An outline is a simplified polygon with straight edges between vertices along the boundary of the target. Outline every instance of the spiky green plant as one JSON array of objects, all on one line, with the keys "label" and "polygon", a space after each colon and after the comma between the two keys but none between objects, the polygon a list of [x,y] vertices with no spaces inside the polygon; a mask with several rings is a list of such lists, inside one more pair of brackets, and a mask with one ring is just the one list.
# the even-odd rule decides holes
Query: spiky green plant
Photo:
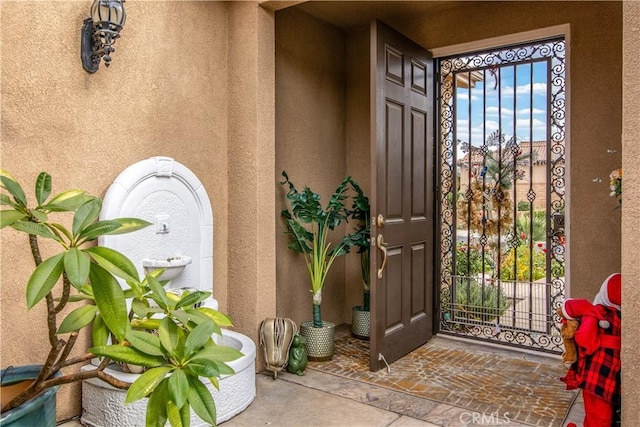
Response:
[{"label": "spiky green plant", "polygon": [[288,248],[294,251],[303,254],[312,285],[313,323],[314,328],[322,328],[321,308],[322,298],[322,292],[328,273],[336,258],[347,253],[349,249],[349,236],[343,236],[336,246],[332,248],[329,239],[329,233],[349,217],[344,202],[347,197],[346,193],[350,177],[344,179],[331,196],[325,208],[321,203],[321,196],[306,186],[302,191],[298,191],[284,170],[281,175],[285,178],[280,184],[289,188],[286,197],[290,206],[290,210],[286,208],[282,210],[281,215],[285,222],[289,239]]}]

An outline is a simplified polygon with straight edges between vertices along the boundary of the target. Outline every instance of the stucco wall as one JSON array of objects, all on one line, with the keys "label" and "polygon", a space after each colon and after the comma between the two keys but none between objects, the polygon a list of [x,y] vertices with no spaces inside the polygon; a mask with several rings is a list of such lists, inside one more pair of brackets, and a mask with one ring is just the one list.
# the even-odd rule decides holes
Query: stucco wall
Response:
[{"label": "stucco wall", "polygon": [[637,53],[640,49],[640,2],[625,2],[624,6],[623,93],[622,102],[624,110],[623,119],[623,156],[624,184],[622,216],[622,263],[623,285],[622,293],[623,305],[622,346],[622,390],[623,426],[631,426],[637,424],[637,417],[640,412],[640,390],[636,385],[640,377],[640,343],[637,338],[640,327],[640,320],[635,314],[640,306],[640,294],[638,285],[640,281],[640,247],[637,242],[640,231],[640,174],[638,166],[640,162],[640,91],[640,76],[637,71]]},{"label": "stucco wall", "polygon": [[[287,9],[276,13],[276,166],[274,180],[282,181],[280,174],[284,169],[300,191],[306,186],[323,196],[322,201],[325,205],[331,195],[346,175],[345,120],[345,39],[343,31],[295,10]],[[287,237],[284,233],[285,227],[279,217],[276,224],[277,242],[277,315],[289,317],[298,322],[312,320],[312,298],[309,278],[302,256],[287,249]],[[322,319],[340,324],[345,321],[343,313],[344,295],[344,257],[334,263],[328,276],[323,293]],[[285,205],[285,190],[282,186],[276,193],[276,205],[278,215]]]},{"label": "stucco wall", "polygon": [[[229,261],[228,312],[232,315],[236,328],[258,342],[258,327],[261,320],[275,315],[276,282],[275,258],[276,218],[274,196],[276,190],[273,175],[275,160],[274,100],[275,54],[273,14],[259,7],[253,2],[237,2],[229,4],[228,32],[229,96],[228,107],[229,131],[228,152],[229,196],[228,241]],[[258,349],[257,370],[262,369],[261,358],[263,352]]]},{"label": "stucco wall", "polygon": [[[226,4],[214,2],[160,2],[126,1],[127,22],[117,43],[111,66],[92,75],[83,70],[80,60],[80,31],[83,19],[88,16],[91,1],[1,1],[0,41],[2,49],[1,102],[1,165],[21,181],[32,198],[34,179],[41,170],[53,175],[54,191],[78,187],[101,197],[114,178],[130,164],[154,155],[171,156],[191,169],[203,183],[213,204],[214,224],[214,292],[224,311],[228,306],[227,275],[227,198],[227,49]],[[42,306],[26,313],[25,283],[33,265],[26,239],[11,230],[2,230],[1,307],[1,365],[6,366],[41,362],[48,347]],[[58,419],[79,413],[79,385],[62,387],[58,400]],[[76,347],[84,348],[85,340]]]},{"label": "stucco wall", "polygon": [[[346,151],[347,171],[360,186],[366,195],[370,198],[371,162],[370,137],[371,133],[370,112],[370,70],[369,66],[370,58],[369,43],[370,45],[369,26],[349,30],[347,37],[347,61],[346,65],[347,87],[347,109],[346,113],[347,127]],[[344,309],[345,321],[350,324],[352,307],[363,303],[363,286],[360,263],[360,257],[355,247],[352,252],[346,256],[345,294]],[[350,224],[348,233],[356,224]]]},{"label": "stucco wall", "polygon": [[[463,2],[450,9],[433,16],[414,16],[389,20],[388,24],[429,49],[446,46],[563,24],[570,23],[570,59],[568,79],[570,94],[569,118],[570,122],[570,146],[568,150],[569,175],[568,179],[570,204],[568,237],[570,246],[570,296],[593,298],[605,277],[620,269],[620,210],[614,210],[616,203],[609,195],[608,176],[611,170],[620,167],[622,150],[620,145],[622,106],[620,101],[622,94],[621,56],[622,40],[622,7],[620,2],[523,2],[480,2]],[[606,150],[615,150],[615,154],[608,154]],[[598,177],[603,182],[594,182]]]}]

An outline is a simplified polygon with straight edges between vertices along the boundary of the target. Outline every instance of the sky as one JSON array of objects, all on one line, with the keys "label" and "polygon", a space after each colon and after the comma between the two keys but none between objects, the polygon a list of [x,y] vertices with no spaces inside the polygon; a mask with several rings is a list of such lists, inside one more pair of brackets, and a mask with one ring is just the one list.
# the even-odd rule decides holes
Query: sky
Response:
[{"label": "sky", "polygon": [[456,109],[457,139],[467,142],[471,137],[471,145],[481,146],[486,136],[500,128],[508,140],[514,133],[519,141],[538,141],[546,139],[549,104],[547,90],[548,82],[546,60],[515,65],[506,65],[482,71],[483,81],[478,81],[472,89],[458,87],[456,93]]}]

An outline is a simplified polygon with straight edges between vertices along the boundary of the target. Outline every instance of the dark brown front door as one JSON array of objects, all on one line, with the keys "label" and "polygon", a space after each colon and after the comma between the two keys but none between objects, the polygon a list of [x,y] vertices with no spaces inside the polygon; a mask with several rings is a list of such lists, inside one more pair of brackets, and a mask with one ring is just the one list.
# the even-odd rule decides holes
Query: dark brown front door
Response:
[{"label": "dark brown front door", "polygon": [[383,359],[391,363],[424,343],[433,335],[433,268],[434,206],[433,77],[433,65],[428,51],[376,20],[371,26],[372,94],[372,148],[373,158],[372,179],[373,184],[372,199],[372,237],[376,242],[376,248],[372,248],[372,315],[370,368],[375,371],[385,366]]}]

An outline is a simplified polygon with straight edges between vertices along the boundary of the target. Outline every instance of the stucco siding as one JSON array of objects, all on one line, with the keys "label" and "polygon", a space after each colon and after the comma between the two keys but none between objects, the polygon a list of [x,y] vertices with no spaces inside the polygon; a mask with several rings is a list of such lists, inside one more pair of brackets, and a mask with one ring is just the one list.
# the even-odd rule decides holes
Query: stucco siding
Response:
[{"label": "stucco siding", "polygon": [[[322,196],[322,203],[326,204],[334,190],[346,176],[345,55],[346,43],[343,31],[300,12],[286,10],[276,13],[276,161],[275,180],[282,181],[280,174],[284,169],[299,190],[307,186]],[[311,286],[302,255],[288,251],[284,225],[279,217],[276,225],[277,241],[277,315],[291,318],[297,322],[311,320],[312,310]],[[324,290],[322,307],[323,319],[340,324],[345,321],[343,313],[344,295],[344,258],[337,259],[328,275]],[[276,196],[278,216],[284,206],[286,190],[282,187],[277,189]],[[336,236],[346,230],[341,226]]]},{"label": "stucco siding", "polygon": [[[161,155],[173,157],[195,173],[209,192],[214,216],[214,292],[223,310],[227,310],[227,131],[227,55],[226,4],[216,2],[158,2],[130,1],[126,3],[127,21],[116,47],[111,66],[91,75],[83,70],[80,59],[80,30],[84,19],[89,15],[90,1],[2,1],[0,5],[1,22],[1,119],[0,123],[2,166],[24,185],[28,196],[32,197],[35,178],[40,171],[48,171],[53,177],[54,193],[70,188],[80,188],[102,197],[115,177],[130,164],[152,156]],[[2,230],[1,353],[2,366],[42,363],[48,347],[43,306],[26,311],[25,284],[33,265],[26,238],[9,229]],[[63,419],[80,412],[80,385],[62,386],[58,399],[58,418]],[[76,345],[78,350],[85,349],[88,342],[84,339]]]}]

